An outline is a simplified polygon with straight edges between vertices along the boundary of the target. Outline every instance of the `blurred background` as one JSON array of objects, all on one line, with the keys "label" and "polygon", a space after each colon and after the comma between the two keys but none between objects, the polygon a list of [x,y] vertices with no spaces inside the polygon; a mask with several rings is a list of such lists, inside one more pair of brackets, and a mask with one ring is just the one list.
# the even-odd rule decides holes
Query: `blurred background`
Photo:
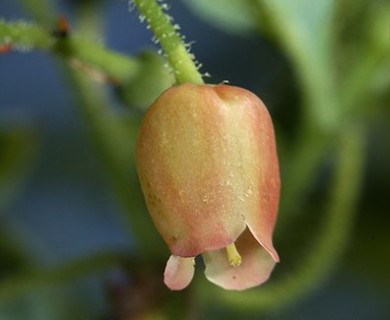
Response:
[{"label": "blurred background", "polygon": [[[127,1],[23,0],[1,0],[0,5],[0,319],[268,319],[390,319],[390,220],[387,194],[390,189],[390,5],[387,1],[286,0],[278,4],[269,0],[193,0],[169,1],[169,13],[179,25],[204,73],[211,74],[205,81],[212,83],[228,82],[255,92],[267,105],[274,121],[282,175],[282,197],[275,241],[282,260],[267,285],[241,293],[228,293],[205,282],[200,260],[193,284],[183,292],[170,292],[162,283],[162,273],[169,253],[153,226],[144,205],[133,163],[133,148],[139,122],[149,103],[174,82],[148,29],[139,21],[137,12]],[[6,23],[27,21],[40,29],[35,32],[29,25],[15,24],[14,34],[6,28]],[[42,34],[48,42],[39,40]]]}]

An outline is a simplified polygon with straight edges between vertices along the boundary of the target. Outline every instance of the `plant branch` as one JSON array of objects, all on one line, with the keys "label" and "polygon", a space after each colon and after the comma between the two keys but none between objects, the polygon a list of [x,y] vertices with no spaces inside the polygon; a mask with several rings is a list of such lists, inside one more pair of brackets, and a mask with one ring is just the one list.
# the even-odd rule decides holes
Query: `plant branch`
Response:
[{"label": "plant branch", "polygon": [[[135,237],[140,246],[143,257],[150,257],[149,252],[157,252],[156,257],[165,253],[157,243],[161,243],[148,215],[142,213],[145,209],[141,198],[134,166],[133,147],[136,135],[137,121],[132,122],[123,114],[119,115],[110,107],[103,90],[92,83],[82,74],[73,72],[60,60],[58,65],[72,88],[79,107],[100,155],[104,163],[107,174],[120,203],[127,227]],[[143,73],[153,74],[149,69],[149,60],[145,60],[142,55],[136,60],[111,52],[92,42],[85,42],[73,36],[68,36],[64,38],[55,37],[52,32],[43,28],[30,24],[27,26],[23,23],[7,23],[0,20],[0,44],[4,41],[9,44],[23,44],[27,40],[31,50],[35,48],[36,37],[28,37],[29,26],[33,27],[36,32],[38,39],[51,40],[38,48],[66,57],[71,63],[84,61],[91,65],[95,65],[114,77],[124,80],[128,83],[132,83],[130,78],[135,76],[137,80],[139,76],[138,68]],[[49,6],[44,6],[40,9],[50,11]],[[9,35],[16,30],[16,36]]]},{"label": "plant branch", "polygon": [[123,114],[119,115],[108,107],[108,103],[104,93],[100,90],[83,75],[72,72],[67,68],[63,68],[64,73],[69,83],[75,89],[75,96],[78,101],[79,108],[87,126],[94,143],[103,162],[106,172],[122,210],[129,232],[135,236],[135,241],[140,248],[139,255],[147,259],[153,256],[159,258],[159,256],[167,252],[161,250],[162,244],[149,216],[146,212],[142,199],[135,168],[134,159],[134,149],[138,126],[138,120],[127,117]]},{"label": "plant branch", "polygon": [[64,39],[59,38],[55,36],[53,31],[31,23],[21,22],[7,22],[0,19],[0,45],[4,46],[8,46],[13,50],[24,52],[32,50],[39,50],[48,51],[64,58],[73,65],[84,66],[91,70],[95,70],[104,74],[113,82],[120,83],[131,78],[136,76],[142,64],[136,59],[132,59],[127,56],[108,50],[97,43],[79,38],[76,36],[70,36]]},{"label": "plant branch", "polygon": [[187,47],[182,38],[177,31],[178,30],[178,26],[171,23],[172,18],[164,12],[163,8],[166,9],[166,5],[164,3],[161,7],[155,0],[134,0],[134,2],[137,6],[140,13],[140,21],[146,19],[156,38],[161,45],[167,56],[169,63],[173,70],[177,83],[190,82],[199,84],[203,83],[202,77],[193,59],[193,55],[188,52]]}]

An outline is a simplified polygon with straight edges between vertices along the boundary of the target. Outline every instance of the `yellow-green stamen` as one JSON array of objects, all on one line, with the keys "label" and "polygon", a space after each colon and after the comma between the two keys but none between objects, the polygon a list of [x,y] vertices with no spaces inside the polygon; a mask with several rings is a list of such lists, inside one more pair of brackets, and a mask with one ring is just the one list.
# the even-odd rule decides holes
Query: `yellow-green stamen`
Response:
[{"label": "yellow-green stamen", "polygon": [[233,243],[224,248],[226,249],[228,261],[230,265],[236,267],[236,266],[240,266],[242,259],[239,253],[238,252],[236,247],[234,243]]}]

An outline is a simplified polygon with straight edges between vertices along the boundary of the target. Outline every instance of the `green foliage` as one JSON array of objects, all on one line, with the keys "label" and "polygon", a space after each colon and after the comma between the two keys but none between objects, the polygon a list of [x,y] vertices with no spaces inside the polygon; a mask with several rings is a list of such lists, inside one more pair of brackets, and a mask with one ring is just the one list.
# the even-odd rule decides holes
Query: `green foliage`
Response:
[{"label": "green foliage", "polygon": [[244,36],[249,33],[257,32],[259,26],[258,15],[257,16],[259,9],[253,0],[216,0],[212,1],[204,0],[184,0],[184,2],[202,18],[211,24],[212,24],[225,31]]},{"label": "green foliage", "polygon": [[259,0],[258,2],[268,13],[273,27],[278,35],[278,39],[290,56],[295,66],[297,76],[299,77],[306,102],[306,114],[310,119],[310,124],[326,132],[337,129],[339,105],[335,93],[335,70],[332,59],[334,35],[332,25],[335,9],[335,2],[331,0],[325,0],[317,2],[306,0],[297,1],[289,0],[281,2],[277,1]]},{"label": "green foliage", "polygon": [[165,60],[155,52],[147,51],[142,53],[138,57],[138,62],[145,67],[139,68],[139,73],[132,78],[124,81],[117,89],[118,96],[124,103],[137,108],[143,111],[145,111],[160,94],[174,84],[175,80],[173,74],[168,69],[165,64],[166,64]]}]

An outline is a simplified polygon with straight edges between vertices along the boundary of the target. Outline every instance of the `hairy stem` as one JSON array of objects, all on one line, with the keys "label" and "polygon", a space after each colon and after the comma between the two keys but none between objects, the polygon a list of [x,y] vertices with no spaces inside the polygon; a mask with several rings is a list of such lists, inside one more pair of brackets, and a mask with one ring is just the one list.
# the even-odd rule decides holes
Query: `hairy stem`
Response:
[{"label": "hairy stem", "polygon": [[7,22],[0,19],[0,45],[9,45],[11,49],[24,52],[32,50],[40,50],[49,51],[57,55],[62,57],[74,65],[76,61],[79,66],[82,65],[94,70],[101,72],[114,82],[121,82],[135,76],[141,67],[138,60],[108,50],[96,43],[83,40],[73,35],[66,39],[57,39],[50,30],[46,29],[35,24],[23,22]]},{"label": "hairy stem", "polygon": [[202,84],[203,82],[201,74],[200,74],[191,54],[189,53],[185,44],[182,38],[177,31],[178,27],[176,27],[171,23],[171,19],[164,11],[162,7],[154,0],[134,0],[134,2],[137,6],[140,13],[141,20],[146,19],[156,38],[160,43],[167,56],[169,63],[173,70],[177,84],[187,82]]}]

